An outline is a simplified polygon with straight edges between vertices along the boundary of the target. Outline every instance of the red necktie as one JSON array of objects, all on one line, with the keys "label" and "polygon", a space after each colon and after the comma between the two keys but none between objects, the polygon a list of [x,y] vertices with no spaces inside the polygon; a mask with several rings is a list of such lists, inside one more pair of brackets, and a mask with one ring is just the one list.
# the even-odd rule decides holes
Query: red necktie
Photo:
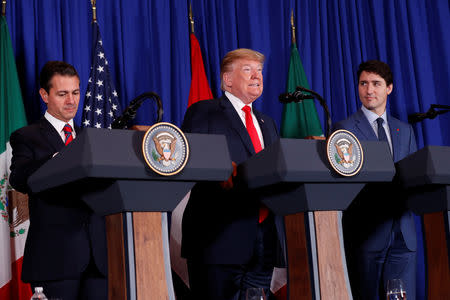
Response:
[{"label": "red necktie", "polygon": [[[256,153],[257,153],[262,150],[262,148],[260,140],[258,134],[254,125],[253,120],[251,113],[251,107],[247,105],[242,108],[242,109],[245,113],[245,118],[246,128],[250,137]],[[263,205],[260,206],[259,215],[259,223],[262,223],[267,217],[269,213],[269,211],[267,207]]]},{"label": "red necktie", "polygon": [[63,129],[65,136],[65,145],[68,145],[71,141],[72,143],[73,138],[72,131],[72,126],[71,128],[70,124],[66,124]]}]

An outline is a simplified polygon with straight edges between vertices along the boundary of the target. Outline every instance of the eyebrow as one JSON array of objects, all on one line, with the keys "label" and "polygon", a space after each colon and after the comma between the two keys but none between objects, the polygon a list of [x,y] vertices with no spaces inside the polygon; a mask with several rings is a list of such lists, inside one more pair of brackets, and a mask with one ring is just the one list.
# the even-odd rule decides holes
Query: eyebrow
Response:
[{"label": "eyebrow", "polygon": [[360,80],[360,84],[361,83],[373,82],[371,83],[383,82],[381,80]]},{"label": "eyebrow", "polygon": [[71,91],[67,90],[59,90],[55,92],[58,93],[70,93],[73,92],[71,93],[76,92],[78,91],[79,93],[80,89],[76,89]]}]

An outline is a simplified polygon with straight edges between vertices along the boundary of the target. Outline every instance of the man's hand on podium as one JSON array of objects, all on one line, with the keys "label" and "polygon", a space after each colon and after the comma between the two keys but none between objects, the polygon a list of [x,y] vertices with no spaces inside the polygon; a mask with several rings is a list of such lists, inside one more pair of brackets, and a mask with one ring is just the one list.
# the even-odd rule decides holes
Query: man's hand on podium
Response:
[{"label": "man's hand on podium", "polygon": [[226,181],[222,181],[220,184],[223,189],[228,190],[232,189],[234,185],[233,182],[233,178],[236,177],[237,173],[237,167],[236,163],[232,161],[233,170],[231,175],[230,176]]}]

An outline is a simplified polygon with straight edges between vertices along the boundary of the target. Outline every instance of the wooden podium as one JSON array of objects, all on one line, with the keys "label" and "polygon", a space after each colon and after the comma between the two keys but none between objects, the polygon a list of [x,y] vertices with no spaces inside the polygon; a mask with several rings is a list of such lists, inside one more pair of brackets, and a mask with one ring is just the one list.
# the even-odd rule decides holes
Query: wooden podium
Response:
[{"label": "wooden podium", "polygon": [[398,176],[404,186],[409,188],[408,207],[417,214],[423,215],[423,225],[425,240],[427,262],[428,292],[428,299],[444,299],[446,294],[448,298],[450,294],[450,211],[450,147],[438,146],[427,146],[412,154],[400,161],[396,164]]},{"label": "wooden podium", "polygon": [[99,129],[85,128],[79,136],[56,156],[50,160],[32,175],[29,182],[33,192],[39,192],[65,185],[69,185],[82,194],[82,200],[96,213],[106,217],[106,224],[108,248],[108,265],[109,299],[139,300],[156,299],[175,299],[170,265],[168,223],[166,212],[172,211],[194,184],[200,181],[222,181],[227,179],[233,170],[225,137],[218,135],[187,134],[190,151],[190,158],[183,171],[171,177],[167,177],[156,174],[147,166],[142,153],[142,142],[145,132],[140,131]]},{"label": "wooden podium", "polygon": [[396,171],[387,144],[375,141],[361,141],[364,154],[364,164],[359,174],[353,177],[343,177],[333,172],[326,156],[326,142],[318,140],[280,139],[280,141],[266,148],[238,167],[238,176],[243,177],[249,188],[258,189],[265,204],[276,214],[285,216],[285,220],[288,272],[288,299],[351,299],[352,295],[348,278],[341,225],[341,214],[350,204],[367,182],[391,182]]}]

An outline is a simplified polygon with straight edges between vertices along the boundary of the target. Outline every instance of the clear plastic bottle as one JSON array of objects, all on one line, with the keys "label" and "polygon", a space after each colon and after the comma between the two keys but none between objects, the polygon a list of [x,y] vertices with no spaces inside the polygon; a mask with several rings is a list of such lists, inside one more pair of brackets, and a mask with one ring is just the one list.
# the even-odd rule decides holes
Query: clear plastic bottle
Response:
[{"label": "clear plastic bottle", "polygon": [[35,293],[32,295],[31,300],[48,300],[44,293],[43,292],[43,288],[41,287],[35,287]]}]

